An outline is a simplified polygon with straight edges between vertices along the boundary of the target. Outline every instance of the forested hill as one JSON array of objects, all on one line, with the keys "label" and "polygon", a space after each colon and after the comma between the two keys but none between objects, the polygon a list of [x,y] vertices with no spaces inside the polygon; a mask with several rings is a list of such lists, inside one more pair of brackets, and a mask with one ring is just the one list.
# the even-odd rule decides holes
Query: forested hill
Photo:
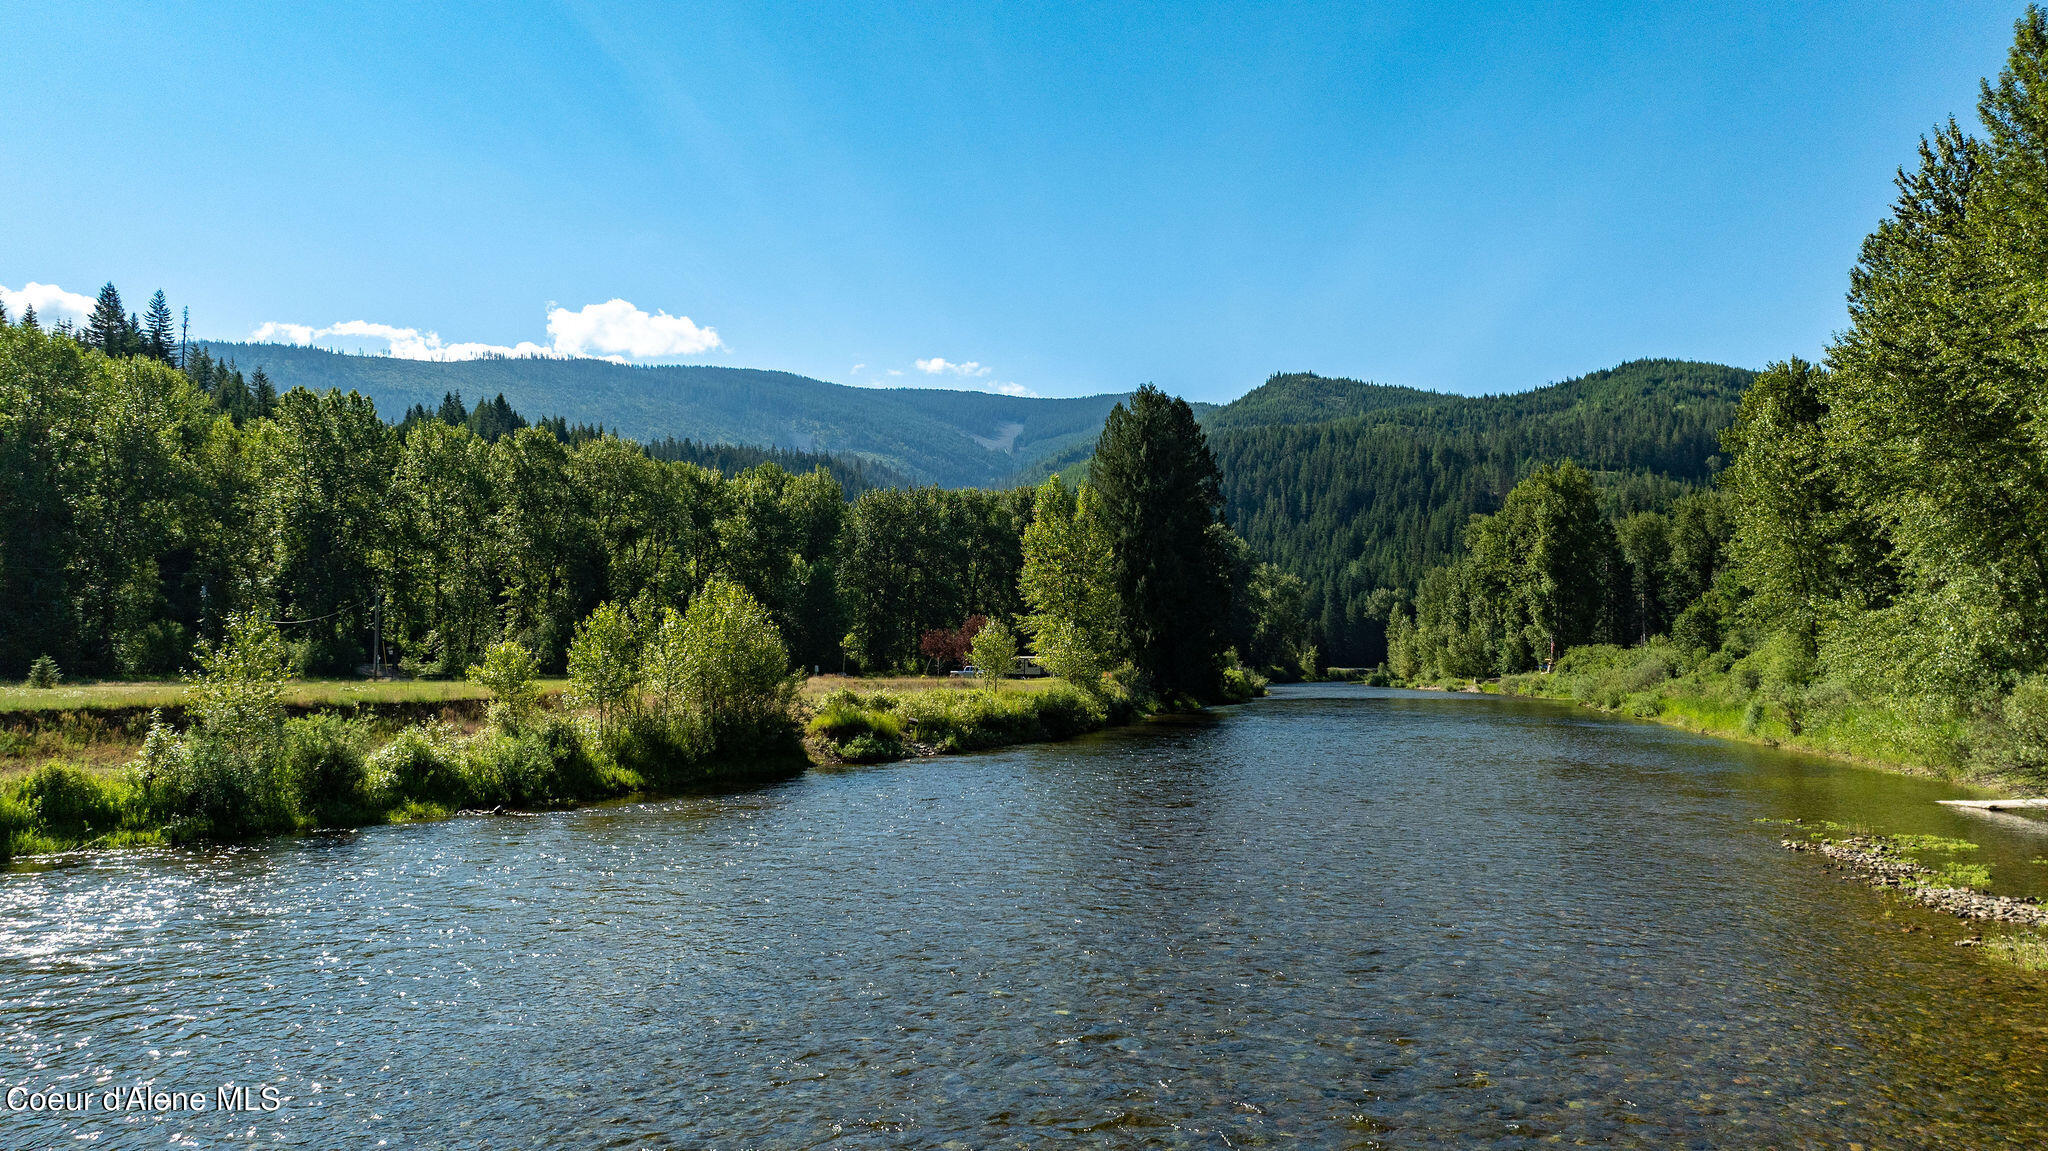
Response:
[{"label": "forested hill", "polygon": [[1203,423],[1212,434],[1218,429],[1291,424],[1317,423],[1365,415],[1390,408],[1443,403],[1448,398],[1445,393],[1338,378],[1321,377],[1313,373],[1284,373],[1271,376],[1264,384],[1236,400],[1204,414]]},{"label": "forested hill", "polygon": [[433,407],[450,391],[473,401],[501,393],[520,412],[556,415],[649,443],[675,438],[855,456],[923,481],[950,486],[990,486],[1078,444],[1091,444],[1119,395],[1049,399],[930,389],[871,389],[843,386],[783,372],[709,366],[629,366],[588,359],[510,358],[439,362],[344,354],[306,346],[212,343],[209,351],[249,371],[261,366],[280,392],[294,388],[355,390],[374,401],[385,418],[396,421],[413,404]]},{"label": "forested hill", "polygon": [[[1327,660],[1341,665],[1380,659],[1387,596],[1373,602],[1375,589],[1411,590],[1427,569],[1455,555],[1470,515],[1493,512],[1517,481],[1542,464],[1571,458],[1600,476],[1613,502],[1651,506],[1709,478],[1720,463],[1718,441],[1753,373],[1725,365],[1646,359],[1529,392],[1463,398],[1306,375],[1284,375],[1204,418],[1224,479],[1228,519],[1258,553],[1309,581],[1312,612],[1321,623]],[[1319,418],[1335,410],[1354,413],[1339,419]]]}]

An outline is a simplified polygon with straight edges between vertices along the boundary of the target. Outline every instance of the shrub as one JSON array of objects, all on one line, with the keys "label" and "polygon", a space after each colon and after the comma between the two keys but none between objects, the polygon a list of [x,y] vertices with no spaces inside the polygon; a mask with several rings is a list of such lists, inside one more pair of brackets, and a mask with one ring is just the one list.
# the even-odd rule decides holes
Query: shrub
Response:
[{"label": "shrub", "polygon": [[453,744],[453,730],[442,724],[424,724],[407,727],[390,743],[369,757],[367,768],[368,791],[378,806],[394,806],[408,800],[453,807],[461,805],[468,797],[466,779]]},{"label": "shrub", "polygon": [[16,851],[18,842],[28,835],[34,823],[34,815],[28,805],[13,795],[0,792],[0,864],[10,860]]},{"label": "shrub", "polygon": [[474,737],[461,748],[460,764],[469,800],[476,805],[544,806],[559,797],[555,786],[555,768],[544,741],[532,735],[489,731]]},{"label": "shrub", "polygon": [[292,830],[298,823],[295,798],[286,786],[273,757],[250,757],[228,742],[200,736],[186,740],[185,754],[174,761],[169,777],[158,780],[153,796],[165,818],[167,834],[175,841],[202,838],[232,839]]},{"label": "shrub", "polygon": [[374,804],[369,791],[364,749],[368,734],[361,724],[330,713],[289,720],[285,726],[283,769],[300,811],[326,823],[360,820]]},{"label": "shrub", "polygon": [[1266,694],[1268,680],[1263,676],[1233,661],[1223,669],[1221,680],[1221,693],[1224,702],[1240,702]]},{"label": "shrub", "polygon": [[1014,669],[1019,644],[1013,631],[1000,620],[991,620],[975,633],[970,645],[971,657],[978,671],[979,685],[992,692],[1001,690],[1004,678]]},{"label": "shrub", "polygon": [[2004,701],[2001,710],[2001,717],[2008,733],[2014,759],[2021,765],[2035,768],[2048,767],[2048,677],[2036,675],[2022,680]]},{"label": "shrub", "polygon": [[763,607],[740,585],[724,578],[714,578],[696,595],[684,615],[680,670],[682,690],[693,723],[708,735],[711,748],[721,754],[752,754],[794,751],[797,735],[789,714],[798,681],[791,673],[782,637]]},{"label": "shrub", "polygon": [[18,794],[40,830],[68,841],[83,842],[116,830],[122,825],[128,804],[123,788],[115,781],[76,766],[52,761],[37,768],[21,783]]},{"label": "shrub", "polygon": [[491,693],[490,720],[504,730],[516,730],[529,722],[538,709],[537,663],[527,648],[516,642],[508,641],[494,646],[487,651],[482,663],[467,668],[467,678]]},{"label": "shrub", "polygon": [[596,708],[600,740],[609,737],[614,721],[625,717],[620,713],[629,708],[639,681],[639,642],[627,613],[615,603],[604,603],[579,624],[568,653],[567,665],[571,680],[570,691],[572,701]]},{"label": "shrub", "polygon": [[61,673],[55,661],[49,655],[45,654],[38,657],[31,663],[26,680],[26,686],[37,689],[46,689],[53,688],[61,682]]},{"label": "shrub", "polygon": [[[853,693],[843,691],[827,701],[808,725],[809,732],[826,743],[837,757],[848,762],[876,762],[899,758],[904,754],[902,720],[891,710],[865,707]],[[882,696],[892,707],[896,701]]]}]

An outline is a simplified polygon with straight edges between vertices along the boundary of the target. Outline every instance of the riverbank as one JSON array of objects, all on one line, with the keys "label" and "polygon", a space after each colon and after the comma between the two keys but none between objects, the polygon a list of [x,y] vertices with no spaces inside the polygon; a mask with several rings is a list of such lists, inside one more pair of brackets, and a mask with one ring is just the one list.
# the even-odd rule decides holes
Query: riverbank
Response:
[{"label": "riverbank", "polygon": [[1532,672],[1487,680],[1404,684],[1422,689],[1469,690],[1572,702],[1608,714],[1649,721],[1733,741],[1805,752],[1877,769],[1960,782],[2004,795],[2034,792],[2048,785],[2048,766],[2039,761],[2038,736],[2000,717],[1965,718],[1928,709],[1918,716],[1826,682],[1811,682],[1768,649],[1734,661],[1722,654],[1699,659],[1658,640],[1635,648],[1591,644],[1565,653],[1552,673]]},{"label": "riverbank", "polygon": [[1159,708],[1111,684],[1093,694],[1056,679],[1009,681],[993,692],[968,681],[906,677],[865,681],[820,676],[798,692],[787,731],[768,733],[741,756],[706,748],[702,737],[637,716],[602,725],[592,713],[566,710],[557,691],[543,697],[544,709],[516,726],[487,723],[481,696],[414,690],[415,697],[315,706],[295,702],[272,743],[254,750],[204,744],[182,730],[182,708],[145,714],[116,696],[97,706],[17,712],[0,745],[13,769],[0,777],[0,864],[13,858],[87,849],[249,839],[308,831],[440,819],[467,812],[557,809],[622,798],[658,798],[788,777],[811,767],[880,762],[1066,739],[1143,718]]}]

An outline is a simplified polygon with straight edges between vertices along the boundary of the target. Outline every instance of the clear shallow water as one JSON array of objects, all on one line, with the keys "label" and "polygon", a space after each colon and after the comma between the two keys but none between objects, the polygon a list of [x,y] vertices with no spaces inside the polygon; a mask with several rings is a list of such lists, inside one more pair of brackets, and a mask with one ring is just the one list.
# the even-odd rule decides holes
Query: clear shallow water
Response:
[{"label": "clear shallow water", "polygon": [[2048,839],[1935,807],[1952,789],[1536,703],[1328,687],[1299,687],[1245,707],[1059,745],[810,776],[765,791],[520,818],[478,818],[205,852],[130,852],[0,877],[0,1084],[47,1088],[275,1086],[285,1098],[275,1113],[0,1115],[6,1146],[875,1147],[1128,1146],[1449,1147],[1550,1145],[1975,1147],[2048,1143],[2048,990],[1951,944],[1970,929],[1837,879],[1753,820],[1800,816],[1975,838],[2004,891],[2041,890]]}]

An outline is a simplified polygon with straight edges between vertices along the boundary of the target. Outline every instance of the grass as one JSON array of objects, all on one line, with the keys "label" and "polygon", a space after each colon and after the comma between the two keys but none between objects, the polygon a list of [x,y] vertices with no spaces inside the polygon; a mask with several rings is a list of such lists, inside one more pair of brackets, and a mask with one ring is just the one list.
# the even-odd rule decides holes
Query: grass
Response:
[{"label": "grass", "polygon": [[842,677],[819,677],[838,682],[821,684],[814,678],[805,698],[816,710],[806,729],[814,753],[822,762],[869,763],[901,759],[922,752],[951,753],[1067,738],[1137,717],[1142,708],[1120,691],[1093,696],[1055,677],[1005,682],[1001,691],[972,690],[974,683],[928,677],[852,680]]},{"label": "grass", "polygon": [[[840,690],[861,693],[880,692],[902,694],[936,691],[974,692],[983,685],[978,679],[966,677],[936,676],[883,676],[865,677],[828,674],[810,677],[802,688],[802,695],[808,699],[820,699]],[[1064,682],[1054,677],[1038,677],[1027,679],[1004,679],[1002,693],[1043,691]]]},{"label": "grass", "polygon": [[1985,955],[1993,960],[2027,972],[2048,972],[2048,940],[2034,934],[2028,933],[1996,937],[1987,941],[1983,949]]},{"label": "grass", "polygon": [[1589,707],[1729,739],[1812,752],[1895,771],[1966,779],[1993,786],[2028,786],[2040,783],[1980,763],[1970,752],[1968,724],[1958,719],[1927,720],[1906,716],[1827,683],[1794,684],[1755,675],[1747,658],[1730,664],[1724,655],[1699,660],[1659,640],[1638,648],[1586,645],[1567,652],[1555,672],[1508,675],[1497,681],[1503,693],[1573,701]]},{"label": "grass", "polygon": [[[12,713],[171,708],[183,706],[190,701],[191,686],[181,681],[75,683],[40,690],[19,685],[0,686],[0,714]],[[483,699],[487,695],[480,686],[461,680],[329,680],[292,680],[286,687],[284,703],[298,708],[341,707],[368,704],[424,704]],[[559,693],[568,683],[563,679],[540,680],[544,695]]]}]

